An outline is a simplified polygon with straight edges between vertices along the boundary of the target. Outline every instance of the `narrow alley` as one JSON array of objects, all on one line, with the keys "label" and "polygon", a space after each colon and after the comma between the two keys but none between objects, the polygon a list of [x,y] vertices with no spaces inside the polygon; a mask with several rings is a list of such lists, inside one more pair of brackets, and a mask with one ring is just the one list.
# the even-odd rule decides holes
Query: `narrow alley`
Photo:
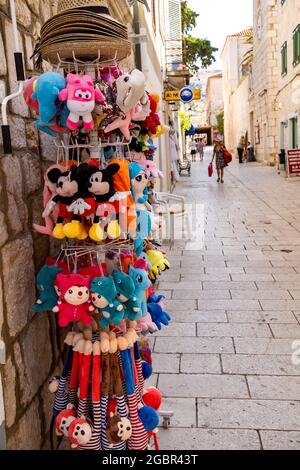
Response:
[{"label": "narrow alley", "polygon": [[155,380],[165,398],[164,409],[175,411],[170,430],[160,430],[160,449],[298,449],[300,441],[300,380],[299,376],[300,318],[300,267],[299,178],[286,179],[278,175],[275,169],[255,163],[240,165],[234,161],[226,170],[224,186],[217,183],[215,174],[208,179],[207,168],[211,150],[208,150],[203,163],[193,163],[191,178],[182,176],[175,193],[184,195],[187,203],[195,201],[204,205],[205,219],[204,247],[196,251],[185,250],[186,243],[177,240],[169,255],[174,267],[164,276],[159,288],[167,294],[167,310],[172,314],[172,323],[156,336],[154,348]]}]

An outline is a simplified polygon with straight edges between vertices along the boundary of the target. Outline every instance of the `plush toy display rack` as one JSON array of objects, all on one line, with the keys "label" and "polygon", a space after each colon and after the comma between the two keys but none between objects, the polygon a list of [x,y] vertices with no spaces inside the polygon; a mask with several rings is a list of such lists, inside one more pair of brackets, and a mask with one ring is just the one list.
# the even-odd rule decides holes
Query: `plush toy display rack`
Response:
[{"label": "plush toy display rack", "polygon": [[[159,276],[171,267],[157,239],[161,227],[155,218],[154,207],[163,207],[167,218],[167,230],[170,241],[175,240],[168,200],[184,203],[182,198],[155,191],[155,179],[164,177],[153,161],[156,149],[153,139],[163,134],[158,112],[159,97],[146,91],[146,78],[140,70],[123,71],[117,60],[117,52],[110,57],[98,55],[86,62],[73,51],[71,60],[66,60],[58,51],[52,64],[53,72],[47,72],[25,81],[22,53],[19,46],[14,0],[9,0],[14,34],[16,71],[20,89],[4,99],[2,105],[2,133],[5,154],[12,154],[12,148],[7,117],[7,102],[23,95],[26,102],[37,116],[36,124],[40,132],[51,134],[57,150],[57,163],[48,168],[45,174],[43,225],[34,224],[35,231],[62,241],[61,249],[55,258],[48,257],[37,276],[38,297],[33,309],[38,314],[45,312],[58,317],[58,327],[64,328],[65,346],[62,357],[63,365],[59,375],[49,380],[49,392],[54,394],[53,415],[50,432],[51,449],[58,449],[63,439],[75,450],[146,450],[152,445],[158,450],[157,433],[160,415],[165,428],[169,426],[173,411],[161,412],[162,395],[155,387],[145,388],[145,382],[153,373],[150,343],[146,337],[169,325],[171,319],[164,307],[164,295],[155,293]],[[107,14],[106,1],[60,0],[61,16],[68,10],[73,14],[79,10],[90,19],[90,10],[101,5],[107,16],[95,15],[101,23],[113,21]]]}]

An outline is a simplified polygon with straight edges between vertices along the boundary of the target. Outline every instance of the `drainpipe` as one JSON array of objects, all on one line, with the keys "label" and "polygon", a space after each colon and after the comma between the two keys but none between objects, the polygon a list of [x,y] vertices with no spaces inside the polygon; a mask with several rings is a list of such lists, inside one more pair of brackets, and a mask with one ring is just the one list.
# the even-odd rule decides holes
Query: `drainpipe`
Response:
[{"label": "drainpipe", "polygon": [[[135,1],[134,4],[134,32],[136,35],[140,35],[140,22],[139,5],[138,1]],[[135,60],[137,69],[142,70],[142,64],[141,49],[141,45],[142,44],[138,43],[135,46]]]},{"label": "drainpipe", "polygon": [[16,73],[17,80],[19,83],[19,87],[18,91],[10,95],[5,97],[2,103],[1,109],[2,115],[2,127],[1,125],[3,141],[4,154],[12,154],[12,148],[11,141],[10,128],[8,124],[7,109],[8,102],[13,99],[21,95],[23,90],[25,77],[23,61],[23,55],[19,43],[16,15],[15,6],[15,0],[10,0],[10,10],[12,23],[14,42],[14,46],[15,50],[14,54]]}]

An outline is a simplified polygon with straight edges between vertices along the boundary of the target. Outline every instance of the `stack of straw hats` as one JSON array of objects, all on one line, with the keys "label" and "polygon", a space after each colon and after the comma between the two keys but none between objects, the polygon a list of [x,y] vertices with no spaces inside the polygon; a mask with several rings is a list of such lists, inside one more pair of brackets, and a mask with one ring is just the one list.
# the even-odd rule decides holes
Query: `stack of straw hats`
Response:
[{"label": "stack of straw hats", "polygon": [[43,59],[53,62],[57,62],[59,54],[60,59],[71,59],[74,53],[76,57],[84,59],[93,59],[97,56],[99,51],[102,59],[111,59],[116,57],[117,60],[122,60],[131,54],[131,45],[128,39],[127,27],[112,17],[109,10],[107,0],[60,0],[58,3],[58,13],[47,21],[43,26],[41,30],[41,50]]}]

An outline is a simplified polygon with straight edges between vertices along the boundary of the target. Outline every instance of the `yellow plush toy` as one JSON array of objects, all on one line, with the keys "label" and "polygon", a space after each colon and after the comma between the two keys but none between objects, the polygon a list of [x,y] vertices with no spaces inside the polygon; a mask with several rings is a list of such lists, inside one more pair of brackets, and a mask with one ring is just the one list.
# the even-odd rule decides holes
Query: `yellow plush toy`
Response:
[{"label": "yellow plush toy", "polygon": [[157,250],[148,250],[147,252],[147,256],[149,261],[151,265],[151,269],[149,271],[149,277],[153,283],[155,282],[157,278],[161,273],[168,269],[170,269],[171,265],[167,259],[165,258],[164,254]]}]

